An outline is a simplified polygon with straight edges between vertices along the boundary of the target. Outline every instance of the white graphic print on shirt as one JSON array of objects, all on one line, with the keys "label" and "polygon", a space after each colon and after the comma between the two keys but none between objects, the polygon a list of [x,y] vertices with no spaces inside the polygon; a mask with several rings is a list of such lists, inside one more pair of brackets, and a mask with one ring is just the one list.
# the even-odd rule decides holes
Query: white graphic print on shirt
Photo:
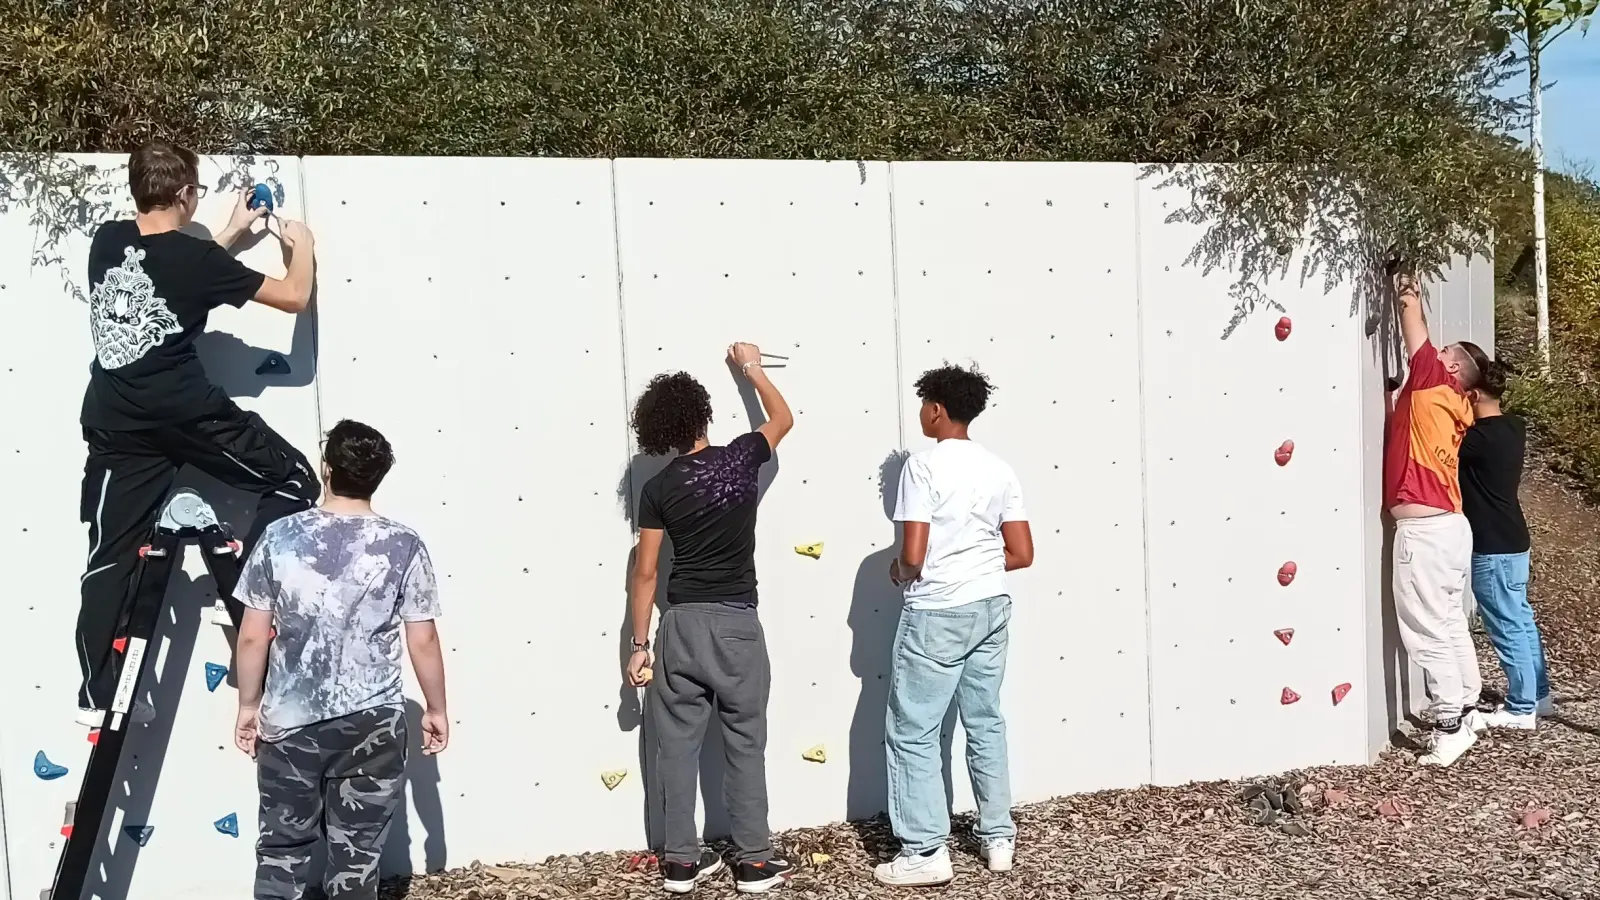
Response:
[{"label": "white graphic print on shirt", "polygon": [[98,361],[104,369],[114,370],[137,361],[163,342],[168,335],[180,333],[182,328],[164,299],[156,296],[154,284],[140,264],[146,251],[129,246],[124,249],[124,264],[106,270],[103,280],[93,288],[89,298],[91,331]]}]

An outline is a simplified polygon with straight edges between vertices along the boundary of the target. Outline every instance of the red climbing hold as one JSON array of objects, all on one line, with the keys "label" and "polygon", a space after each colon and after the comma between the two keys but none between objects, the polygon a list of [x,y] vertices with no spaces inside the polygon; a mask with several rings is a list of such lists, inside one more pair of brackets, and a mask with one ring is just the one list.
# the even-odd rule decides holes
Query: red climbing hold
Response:
[{"label": "red climbing hold", "polygon": [[1286,646],[1290,644],[1295,632],[1292,628],[1274,630],[1275,636]]},{"label": "red climbing hold", "polygon": [[1332,700],[1334,705],[1338,705],[1348,694],[1352,687],[1351,683],[1343,683],[1333,688],[1332,693]]},{"label": "red climbing hold", "polygon": [[1291,440],[1285,440],[1275,452],[1274,457],[1276,462],[1280,467],[1288,464],[1292,457],[1294,449],[1294,442]]},{"label": "red climbing hold", "polygon": [[96,728],[89,731],[87,737],[87,741],[92,745],[98,745],[100,734],[100,729]]},{"label": "red climbing hold", "polygon": [[1288,705],[1297,702],[1301,699],[1299,695],[1289,688],[1285,687],[1282,691],[1280,701],[1281,705]]},{"label": "red climbing hold", "polygon": [[70,839],[73,831],[73,824],[66,824],[61,827],[60,832],[62,836]]},{"label": "red climbing hold", "polygon": [[119,653],[126,653],[127,637],[121,637],[114,640],[113,645],[114,650]]},{"label": "red climbing hold", "polygon": [[1287,586],[1293,581],[1297,573],[1297,565],[1291,561],[1283,564],[1278,571],[1278,580],[1280,585]]},{"label": "red climbing hold", "polygon": [[1292,328],[1291,320],[1286,316],[1279,319],[1275,327],[1276,336],[1279,341],[1283,341],[1290,335]]}]

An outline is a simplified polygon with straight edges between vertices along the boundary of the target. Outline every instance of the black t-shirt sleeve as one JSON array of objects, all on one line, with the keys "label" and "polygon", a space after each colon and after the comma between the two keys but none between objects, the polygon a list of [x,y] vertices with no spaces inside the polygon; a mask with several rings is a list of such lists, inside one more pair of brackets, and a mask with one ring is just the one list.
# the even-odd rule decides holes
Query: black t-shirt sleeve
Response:
[{"label": "black t-shirt sleeve", "polygon": [[772,449],[765,435],[758,431],[753,431],[734,439],[729,445],[729,450],[735,454],[742,467],[753,473],[772,457]]},{"label": "black t-shirt sleeve", "polygon": [[1467,429],[1458,452],[1460,461],[1464,463],[1477,460],[1481,456],[1482,446],[1482,432],[1476,425]]},{"label": "black t-shirt sleeve", "polygon": [[637,526],[642,529],[664,529],[664,524],[658,495],[659,487],[659,480],[653,479],[644,486],[641,492],[637,513]]},{"label": "black t-shirt sleeve", "polygon": [[198,270],[201,276],[200,287],[208,308],[213,308],[226,304],[239,308],[254,298],[264,282],[265,276],[240,262],[219,245],[213,243],[204,249]]}]

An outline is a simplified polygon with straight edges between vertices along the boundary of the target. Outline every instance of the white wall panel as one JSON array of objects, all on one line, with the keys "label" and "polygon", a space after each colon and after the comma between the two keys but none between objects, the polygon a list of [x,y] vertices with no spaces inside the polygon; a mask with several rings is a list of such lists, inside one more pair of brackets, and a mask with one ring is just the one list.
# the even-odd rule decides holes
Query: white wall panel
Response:
[{"label": "white wall panel", "polygon": [[[1362,469],[1357,368],[1349,350],[1360,331],[1347,288],[1323,295],[1321,279],[1272,283],[1266,293],[1286,310],[1259,309],[1224,340],[1234,306],[1227,279],[1181,264],[1204,228],[1166,221],[1169,211],[1185,204],[1178,192],[1142,183],[1139,216],[1144,381],[1154,780],[1163,783],[1236,776],[1316,764],[1361,762],[1367,757],[1363,744]],[[1296,445],[1289,465],[1277,466],[1273,453],[1287,439]],[[1280,587],[1277,571],[1290,560],[1299,568],[1292,585]],[[1289,339],[1277,341],[1274,327],[1283,314],[1292,320]],[[1330,691],[1340,683],[1351,683],[1350,696],[1334,707]],[[1287,647],[1273,633],[1291,627],[1295,633]],[[1300,696],[1294,704],[1279,703],[1285,687]]]},{"label": "white wall panel", "polygon": [[[3,474],[24,493],[0,511],[15,557],[28,561],[32,590],[10,594],[3,611],[16,626],[0,637],[0,669],[6,685],[29,687],[6,692],[5,720],[27,726],[0,729],[0,775],[4,780],[12,884],[22,897],[47,887],[58,858],[63,804],[75,799],[88,752],[84,729],[72,722],[78,671],[71,643],[78,607],[78,579],[87,545],[77,506],[85,454],[77,419],[93,349],[88,339],[87,307],[72,296],[73,287],[86,294],[86,252],[96,219],[132,214],[124,155],[71,156],[73,163],[98,166],[87,216],[57,244],[33,217],[39,207],[20,203],[0,219],[0,277],[8,307],[22,316],[12,326],[30,339],[14,342],[5,360],[4,417],[29,426],[7,431]],[[125,792],[108,807],[109,838],[96,897],[212,897],[239,884],[237,873],[251,867],[254,826],[253,766],[229,741],[236,705],[231,687],[206,691],[205,663],[231,663],[225,632],[209,623],[215,589],[194,549],[168,595],[157,666],[145,683],[161,717],[129,734],[121,777]],[[257,412],[305,453],[316,452],[316,416],[311,321],[252,304],[215,311],[197,346],[209,373],[242,406]],[[284,215],[300,216],[298,163],[291,159],[201,159],[201,180],[209,190],[189,231],[203,237],[227,223],[239,184],[263,181],[281,191]],[[174,483],[199,489],[240,536],[253,520],[255,501],[191,469],[184,469]],[[233,250],[247,264],[274,277],[284,274],[279,243],[261,224]],[[70,772],[56,781],[38,781],[29,770],[39,750]],[[273,350],[287,358],[290,372],[261,377],[254,371]],[[231,812],[240,812],[241,838],[219,835],[212,823]],[[122,832],[123,825],[155,828],[143,849]],[[29,267],[35,249],[58,264]],[[176,885],[170,875],[178,870],[190,875]]]},{"label": "white wall panel", "polygon": [[[910,451],[932,444],[920,434],[914,382],[923,371],[945,363],[978,364],[997,386],[989,408],[975,423],[972,436],[1010,462],[1021,481],[1036,546],[1035,566],[1012,575],[1015,615],[1005,692],[1014,794],[1019,802],[1150,779],[1138,353],[1138,275],[1135,256],[1135,166],[1118,164],[896,163],[892,165],[903,368],[900,388]],[[959,734],[952,754],[958,807],[972,808]]]},{"label": "white wall panel", "polygon": [[[619,727],[622,700],[617,652],[630,536],[615,494],[627,455],[609,162],[598,161],[308,158],[304,163],[319,256],[323,423],[328,429],[345,416],[366,422],[390,437],[399,462],[376,498],[379,509],[418,530],[432,553],[441,585],[453,744],[436,760],[413,754],[408,818],[388,867],[428,868],[632,843],[637,838],[638,778],[607,794],[597,774],[607,768],[634,768],[635,738]],[[420,698],[407,664],[410,697]]]},{"label": "white wall panel", "polygon": [[[898,595],[885,578],[894,535],[880,492],[880,478],[900,443],[887,165],[883,164],[618,160],[616,178],[630,403],[655,374],[682,369],[710,390],[715,417],[710,438],[722,444],[750,428],[756,399],[724,362],[726,345],[741,339],[790,358],[786,367],[769,373],[796,413],[796,425],[764,472],[756,559],[762,615],[774,668],[767,763],[773,827],[781,828],[871,814],[884,808],[883,715],[889,648],[898,614]],[[721,831],[720,791],[713,781],[701,806],[709,831]],[[661,461],[639,460],[632,488],[634,496]],[[800,754],[818,743],[828,749],[827,764],[806,763]],[[821,541],[825,546],[820,560],[798,555],[795,545]],[[711,764],[702,773],[720,778],[720,767]]]}]

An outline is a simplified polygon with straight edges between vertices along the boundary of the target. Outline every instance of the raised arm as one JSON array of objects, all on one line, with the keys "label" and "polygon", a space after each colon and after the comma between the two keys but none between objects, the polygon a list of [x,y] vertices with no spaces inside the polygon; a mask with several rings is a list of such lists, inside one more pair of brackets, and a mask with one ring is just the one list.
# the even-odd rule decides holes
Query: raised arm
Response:
[{"label": "raised arm", "polygon": [[314,240],[308,228],[302,222],[279,219],[287,272],[284,279],[265,278],[254,299],[264,305],[293,314],[298,314],[307,308],[312,292],[314,273]]},{"label": "raised arm", "polygon": [[750,381],[758,396],[768,420],[757,429],[766,437],[770,447],[775,450],[782,439],[794,426],[794,417],[787,403],[762,367],[759,348],[753,344],[740,342],[730,345],[728,353],[729,361]]},{"label": "raised arm", "polygon": [[1414,276],[1406,273],[1396,277],[1396,289],[1400,310],[1401,331],[1406,347],[1408,361],[1428,341],[1429,335],[1419,285]]}]

